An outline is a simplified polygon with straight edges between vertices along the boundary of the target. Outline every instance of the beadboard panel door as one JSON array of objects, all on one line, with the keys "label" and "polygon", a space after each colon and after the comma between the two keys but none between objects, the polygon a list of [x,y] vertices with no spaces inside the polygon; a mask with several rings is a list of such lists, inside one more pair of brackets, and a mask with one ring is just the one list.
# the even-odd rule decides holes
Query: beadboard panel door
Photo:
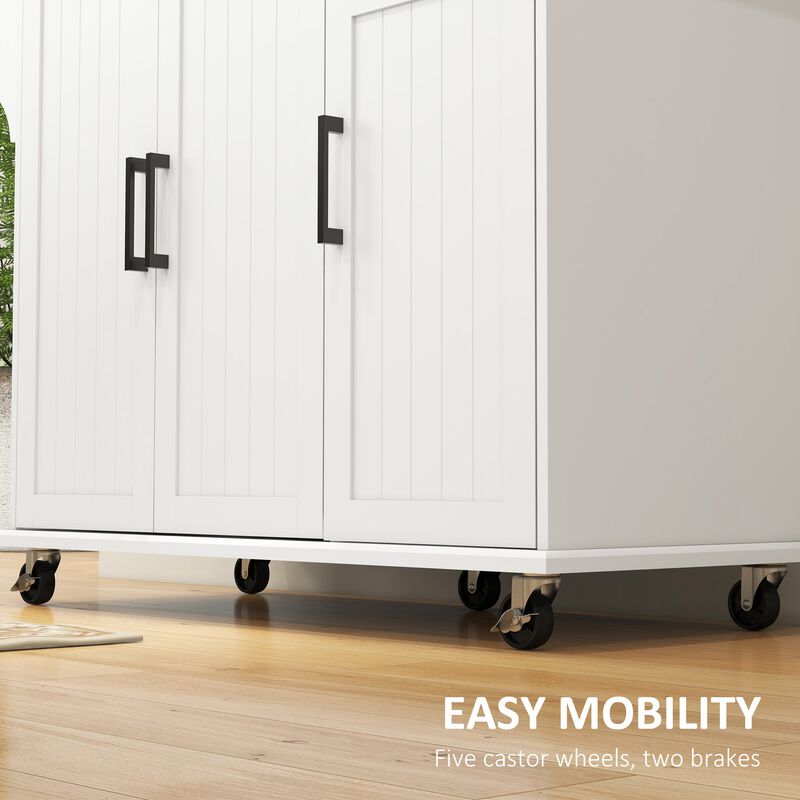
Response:
[{"label": "beadboard panel door", "polygon": [[[24,3],[23,79],[23,114],[20,141],[16,318],[18,329],[15,374],[17,385],[17,464],[15,525],[21,527],[152,531],[154,330],[155,275],[123,270],[124,165],[126,156],[141,156],[157,147],[158,52],[159,5],[157,0],[38,0]],[[144,225],[143,185],[138,185],[137,223]]]},{"label": "beadboard panel door", "polygon": [[331,183],[330,224],[343,229],[343,246],[326,245],[326,400],[325,537],[339,540],[535,547],[535,0],[416,0],[400,4],[368,0],[327,0],[327,113],[344,118],[344,134],[330,136]]},{"label": "beadboard panel door", "polygon": [[168,178],[164,178],[160,223],[166,234],[171,267],[158,276],[155,528],[164,532],[315,538],[322,536],[322,448],[323,248],[315,243],[317,119],[324,105],[324,0],[206,0],[173,4],[172,26],[181,47],[162,53],[174,77],[166,83],[159,121],[172,159]]}]

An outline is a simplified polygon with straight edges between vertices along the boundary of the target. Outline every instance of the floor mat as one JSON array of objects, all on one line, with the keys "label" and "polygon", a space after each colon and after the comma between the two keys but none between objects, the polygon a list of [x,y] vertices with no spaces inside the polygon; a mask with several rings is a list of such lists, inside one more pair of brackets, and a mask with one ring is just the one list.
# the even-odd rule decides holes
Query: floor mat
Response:
[{"label": "floor mat", "polygon": [[142,634],[116,633],[74,626],[56,625],[41,625],[17,622],[0,623],[0,651],[26,650],[138,642],[142,641]]}]

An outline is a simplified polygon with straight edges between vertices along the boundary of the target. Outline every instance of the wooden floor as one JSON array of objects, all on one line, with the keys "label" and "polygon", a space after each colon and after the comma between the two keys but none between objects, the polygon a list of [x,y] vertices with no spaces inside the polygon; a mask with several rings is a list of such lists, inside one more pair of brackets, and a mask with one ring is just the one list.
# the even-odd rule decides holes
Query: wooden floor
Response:
[{"label": "wooden floor", "polygon": [[[16,595],[3,591],[0,619],[85,625],[143,633],[142,644],[0,654],[0,797],[96,800],[100,798],[286,800],[485,798],[524,800],[611,798],[734,800],[761,797],[800,797],[800,629],[779,626],[760,635],[747,635],[730,627],[612,620],[557,614],[556,631],[546,649],[531,653],[514,652],[488,631],[492,614],[467,612],[458,607],[274,594],[243,598],[234,589],[98,580],[95,556],[67,554],[62,563],[56,596],[51,607],[25,607]],[[764,695],[754,730],[626,732],[561,732],[555,712],[560,695]],[[506,694],[553,697],[540,731],[445,731],[441,720],[444,695],[499,697]],[[564,752],[576,747],[595,752],[623,750],[636,757],[635,771],[583,768],[436,769],[432,753],[439,747],[480,752]],[[758,752],[760,769],[671,768],[644,770],[639,767],[643,750],[688,754],[693,747],[704,752]],[[11,585],[21,562],[20,555],[0,555],[0,579]]]}]

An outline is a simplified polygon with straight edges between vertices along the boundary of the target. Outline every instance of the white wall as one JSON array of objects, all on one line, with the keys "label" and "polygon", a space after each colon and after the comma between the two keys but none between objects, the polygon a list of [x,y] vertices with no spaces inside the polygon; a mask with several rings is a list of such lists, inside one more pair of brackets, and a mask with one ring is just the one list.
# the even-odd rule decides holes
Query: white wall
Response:
[{"label": "white wall", "polygon": [[[736,568],[722,568],[574,575],[565,577],[557,603],[559,609],[601,614],[729,622],[726,605],[729,588],[738,577]],[[420,601],[457,602],[456,586],[457,572],[433,570],[320,565],[272,562],[270,590],[288,590],[298,592],[317,592]],[[113,554],[104,554],[101,558],[101,574],[106,577],[160,580],[185,583],[229,586],[236,593],[232,578],[233,562],[224,559],[170,558]],[[782,612],[780,621],[784,624],[800,624],[800,569],[791,570],[781,588]]]}]

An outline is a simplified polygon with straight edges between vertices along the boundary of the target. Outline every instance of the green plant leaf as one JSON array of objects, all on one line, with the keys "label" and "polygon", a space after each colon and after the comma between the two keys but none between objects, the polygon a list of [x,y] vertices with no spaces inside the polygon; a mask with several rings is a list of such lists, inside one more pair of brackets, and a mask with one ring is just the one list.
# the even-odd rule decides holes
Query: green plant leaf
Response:
[{"label": "green plant leaf", "polygon": [[10,140],[10,133],[5,112],[0,104],[0,358],[6,365],[11,366],[12,356],[13,322],[13,277],[14,255],[14,207],[15,185],[15,146]]}]

